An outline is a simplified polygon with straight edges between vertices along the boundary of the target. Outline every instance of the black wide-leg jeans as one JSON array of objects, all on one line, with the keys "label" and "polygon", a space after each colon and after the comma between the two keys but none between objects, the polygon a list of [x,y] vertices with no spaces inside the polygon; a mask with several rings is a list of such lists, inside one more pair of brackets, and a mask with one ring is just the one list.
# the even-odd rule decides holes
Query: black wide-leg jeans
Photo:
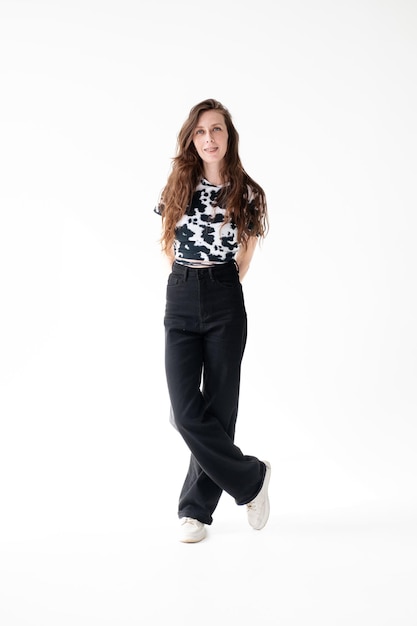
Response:
[{"label": "black wide-leg jeans", "polygon": [[168,279],[164,322],[165,328],[165,366],[172,413],[177,428],[191,452],[190,464],[179,498],[178,516],[195,518],[206,524],[212,524],[212,515],[224,490],[231,495],[238,505],[246,504],[255,498],[262,486],[266,469],[265,464],[256,457],[244,455],[234,443],[235,428],[238,410],[241,364],[247,338],[247,320],[243,294],[236,264],[231,262],[210,268],[190,268],[174,262]]}]

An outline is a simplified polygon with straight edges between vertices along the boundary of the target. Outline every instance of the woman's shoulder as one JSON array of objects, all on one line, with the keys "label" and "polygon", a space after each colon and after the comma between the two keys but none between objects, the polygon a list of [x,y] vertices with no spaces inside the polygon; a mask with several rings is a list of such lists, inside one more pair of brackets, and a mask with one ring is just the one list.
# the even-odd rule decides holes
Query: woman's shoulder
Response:
[{"label": "woman's shoulder", "polygon": [[265,193],[261,185],[252,178],[246,173],[245,178],[245,183],[247,191],[248,197],[249,202],[253,201],[258,198],[265,198]]}]

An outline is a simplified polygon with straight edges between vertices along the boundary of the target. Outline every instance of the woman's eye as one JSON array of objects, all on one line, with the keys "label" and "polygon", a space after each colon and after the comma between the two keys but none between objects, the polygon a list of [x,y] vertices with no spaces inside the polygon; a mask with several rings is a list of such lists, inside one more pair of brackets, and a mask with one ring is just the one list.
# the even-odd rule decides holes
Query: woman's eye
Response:
[{"label": "woman's eye", "polygon": [[203,134],[203,130],[202,129],[199,129],[197,130],[196,131],[197,136],[199,134]]},{"label": "woman's eye", "polygon": [[221,128],[220,127],[216,127],[212,130],[219,131],[221,131]]}]

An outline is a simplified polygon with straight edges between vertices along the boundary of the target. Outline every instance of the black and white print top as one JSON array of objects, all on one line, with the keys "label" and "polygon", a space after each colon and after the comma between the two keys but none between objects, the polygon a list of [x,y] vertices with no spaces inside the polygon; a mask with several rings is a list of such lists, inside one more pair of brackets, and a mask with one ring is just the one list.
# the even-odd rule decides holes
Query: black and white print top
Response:
[{"label": "black and white print top", "polygon": [[[176,226],[176,235],[174,243],[175,260],[184,265],[206,264],[210,265],[232,261],[236,256],[239,246],[237,239],[237,226],[232,222],[224,222],[225,210],[220,206],[213,207],[222,187],[210,183],[203,178],[193,194],[192,200],[185,213]],[[160,204],[154,209],[156,213],[161,214]]]}]

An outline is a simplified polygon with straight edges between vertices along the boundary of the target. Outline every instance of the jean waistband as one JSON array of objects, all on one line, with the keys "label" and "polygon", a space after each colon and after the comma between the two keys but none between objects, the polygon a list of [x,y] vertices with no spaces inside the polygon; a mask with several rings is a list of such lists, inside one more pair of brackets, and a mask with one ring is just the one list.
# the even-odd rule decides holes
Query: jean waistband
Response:
[{"label": "jean waistband", "polygon": [[228,262],[217,265],[202,268],[200,267],[192,267],[181,264],[175,261],[172,266],[172,272],[175,274],[180,275],[187,279],[188,276],[193,277],[203,277],[208,276],[211,278],[218,276],[230,274],[238,274],[238,264],[233,260]]}]

